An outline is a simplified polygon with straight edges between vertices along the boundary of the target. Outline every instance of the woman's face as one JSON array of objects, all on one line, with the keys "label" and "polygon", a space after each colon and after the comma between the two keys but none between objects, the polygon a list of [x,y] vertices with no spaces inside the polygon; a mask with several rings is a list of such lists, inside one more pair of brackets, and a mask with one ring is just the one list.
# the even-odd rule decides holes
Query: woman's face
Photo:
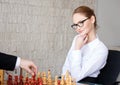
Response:
[{"label": "woman's face", "polygon": [[89,34],[89,33],[92,29],[93,27],[91,26],[95,24],[94,23],[92,19],[91,20],[91,16],[90,18],[85,16],[84,15],[79,13],[75,13],[73,16],[73,23],[75,24],[72,25],[75,30],[78,34]]}]

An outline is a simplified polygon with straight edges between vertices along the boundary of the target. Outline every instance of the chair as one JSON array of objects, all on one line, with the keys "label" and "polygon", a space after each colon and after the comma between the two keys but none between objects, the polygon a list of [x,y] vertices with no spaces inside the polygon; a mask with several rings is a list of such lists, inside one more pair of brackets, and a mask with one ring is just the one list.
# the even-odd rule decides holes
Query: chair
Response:
[{"label": "chair", "polygon": [[118,76],[120,72],[120,51],[113,50],[109,50],[109,52],[107,62],[105,66],[100,72],[100,74],[98,75],[96,83],[100,83],[104,85],[118,85],[119,82],[120,84],[120,81],[116,81]]}]

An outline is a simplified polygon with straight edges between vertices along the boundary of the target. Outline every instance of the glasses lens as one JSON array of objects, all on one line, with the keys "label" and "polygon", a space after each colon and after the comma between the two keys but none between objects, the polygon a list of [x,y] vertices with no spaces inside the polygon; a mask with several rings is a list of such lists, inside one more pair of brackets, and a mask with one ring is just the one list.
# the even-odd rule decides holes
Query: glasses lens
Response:
[{"label": "glasses lens", "polygon": [[71,25],[71,26],[75,31],[77,29],[77,25],[73,24],[75,25]]},{"label": "glasses lens", "polygon": [[77,23],[79,24],[74,24],[70,26],[75,30],[79,27],[83,27],[85,21],[89,19],[90,18],[86,18],[86,19],[79,22]]},{"label": "glasses lens", "polygon": [[80,28],[81,27],[83,26],[83,23],[80,23],[78,24]]}]

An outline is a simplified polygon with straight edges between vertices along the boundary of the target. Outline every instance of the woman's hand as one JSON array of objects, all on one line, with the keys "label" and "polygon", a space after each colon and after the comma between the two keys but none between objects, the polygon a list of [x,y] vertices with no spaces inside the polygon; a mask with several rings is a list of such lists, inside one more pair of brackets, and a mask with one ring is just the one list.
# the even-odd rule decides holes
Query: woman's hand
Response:
[{"label": "woman's hand", "polygon": [[79,34],[76,39],[75,44],[75,50],[80,50],[84,44],[86,44],[88,40],[88,35],[87,34],[81,35],[83,34]]}]

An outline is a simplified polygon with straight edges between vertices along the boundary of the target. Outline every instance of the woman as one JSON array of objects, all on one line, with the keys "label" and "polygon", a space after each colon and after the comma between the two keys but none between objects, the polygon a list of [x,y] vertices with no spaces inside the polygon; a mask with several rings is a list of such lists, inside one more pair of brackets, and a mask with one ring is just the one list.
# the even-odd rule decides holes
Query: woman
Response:
[{"label": "woman", "polygon": [[97,77],[100,72],[101,69],[105,66],[107,58],[108,53],[108,49],[107,48],[103,43],[98,37],[96,33],[97,28],[97,24],[96,17],[94,11],[90,8],[86,6],[81,6],[77,8],[76,8],[73,13],[73,22],[74,24],[70,26],[78,33],[74,38],[72,44],[72,45],[69,51],[65,62],[63,66],[62,73],[64,76],[67,70],[70,72],[70,73],[72,77],[76,79],[76,82],[83,82],[81,81],[90,82],[95,82],[95,78]]}]

